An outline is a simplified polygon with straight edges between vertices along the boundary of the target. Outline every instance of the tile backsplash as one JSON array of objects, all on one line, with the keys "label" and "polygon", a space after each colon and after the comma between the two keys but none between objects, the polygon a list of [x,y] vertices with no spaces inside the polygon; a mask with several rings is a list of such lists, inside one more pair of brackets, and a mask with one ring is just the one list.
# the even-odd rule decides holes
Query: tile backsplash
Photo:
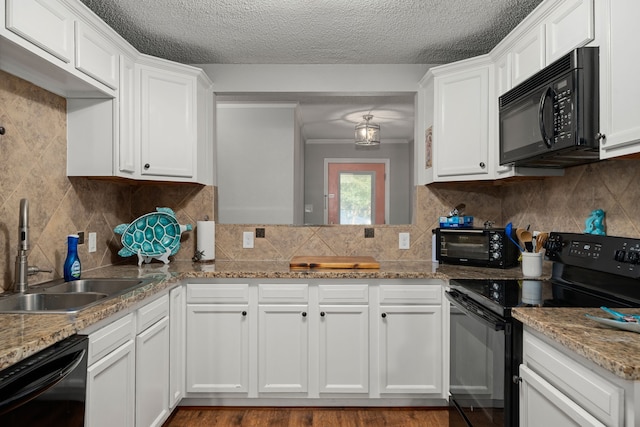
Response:
[{"label": "tile backsplash", "polygon": [[[0,172],[0,260],[1,288],[11,289],[18,236],[18,208],[21,197],[30,200],[30,264],[55,271],[30,277],[30,284],[61,277],[66,250],[66,235],[80,231],[97,233],[97,253],[88,253],[86,244],[78,247],[84,270],[121,262],[136,263],[135,257],[124,260],[116,254],[121,247],[119,236],[112,231],[117,224],[129,222],[142,214],[154,211],[157,206],[171,207],[181,224],[194,224],[206,216],[215,220],[216,187],[184,184],[137,183],[126,181],[98,180],[66,176],[66,100],[0,70],[0,126],[6,127],[6,134],[0,137],[2,152]],[[374,225],[374,238],[364,238],[364,226],[293,226],[240,224],[216,224],[216,259],[237,261],[256,260],[287,260],[296,255],[371,255],[382,261],[431,260],[431,230],[438,226],[438,218],[460,203],[466,204],[466,213],[474,216],[477,227],[490,220],[500,227],[510,221],[520,227],[530,225],[533,230],[583,231],[585,220],[593,209],[602,208],[606,213],[607,234],[640,238],[640,190],[636,183],[640,180],[640,160],[610,160],[566,169],[565,176],[507,182],[438,184],[414,187],[414,216],[412,225]],[[173,259],[190,260],[195,251],[195,231],[183,234],[181,250]],[[256,238],[254,249],[242,249],[242,231],[255,231],[256,227],[265,228],[265,238]],[[410,232],[411,246],[409,250],[398,250],[399,232]]]},{"label": "tile backsplash", "polygon": [[[52,269],[53,273],[42,273],[29,277],[30,284],[62,277],[62,268],[66,254],[66,235],[80,231],[97,233],[97,252],[88,254],[87,243],[78,247],[83,270],[90,269],[125,261],[116,254],[121,247],[119,236],[112,231],[117,224],[129,222],[142,214],[154,211],[156,206],[170,207],[176,212],[179,222],[193,224],[205,216],[214,217],[214,187],[196,185],[134,184],[129,181],[116,182],[66,176],[66,100],[18,78],[0,71],[0,126],[6,127],[6,133],[0,137],[2,152],[0,171],[0,273],[2,277],[0,287],[7,290],[12,288],[15,259],[17,253],[19,204],[21,198],[29,198],[30,216],[30,242],[29,263],[44,269]],[[190,232],[184,234],[180,252],[175,256],[179,259],[191,259],[195,246],[195,235]]]}]

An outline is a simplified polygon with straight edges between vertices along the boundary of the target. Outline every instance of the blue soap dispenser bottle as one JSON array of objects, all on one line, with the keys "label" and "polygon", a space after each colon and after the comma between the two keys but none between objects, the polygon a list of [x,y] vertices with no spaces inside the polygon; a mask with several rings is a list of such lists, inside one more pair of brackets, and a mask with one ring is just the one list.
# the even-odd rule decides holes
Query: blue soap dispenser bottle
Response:
[{"label": "blue soap dispenser bottle", "polygon": [[79,235],[73,234],[67,236],[67,244],[68,248],[67,255],[64,265],[64,281],[71,281],[80,279],[81,273],[81,265],[80,260],[77,253],[77,247],[79,239]]}]

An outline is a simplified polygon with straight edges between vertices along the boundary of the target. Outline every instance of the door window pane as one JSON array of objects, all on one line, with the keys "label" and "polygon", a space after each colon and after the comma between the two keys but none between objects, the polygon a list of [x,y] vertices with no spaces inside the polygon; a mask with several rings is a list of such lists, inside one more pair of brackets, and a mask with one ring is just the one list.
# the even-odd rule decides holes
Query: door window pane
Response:
[{"label": "door window pane", "polygon": [[371,206],[374,206],[375,198],[374,190],[375,188],[375,176],[373,172],[364,172],[360,173],[346,172],[340,172],[339,184],[340,224],[375,224],[374,212]]}]

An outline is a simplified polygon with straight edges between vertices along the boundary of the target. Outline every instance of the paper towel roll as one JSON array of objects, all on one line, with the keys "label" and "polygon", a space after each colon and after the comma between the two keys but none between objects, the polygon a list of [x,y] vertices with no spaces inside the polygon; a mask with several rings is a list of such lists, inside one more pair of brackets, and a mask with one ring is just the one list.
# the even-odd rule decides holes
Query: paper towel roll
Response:
[{"label": "paper towel roll", "polygon": [[215,259],[215,221],[197,221],[196,233],[197,235],[197,251],[202,253],[201,260],[211,260]]}]

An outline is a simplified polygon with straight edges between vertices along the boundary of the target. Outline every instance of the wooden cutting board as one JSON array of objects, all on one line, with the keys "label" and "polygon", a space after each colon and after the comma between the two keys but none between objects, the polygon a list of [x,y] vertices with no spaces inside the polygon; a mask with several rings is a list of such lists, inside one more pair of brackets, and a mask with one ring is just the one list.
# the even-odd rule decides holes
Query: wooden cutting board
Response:
[{"label": "wooden cutting board", "polygon": [[338,269],[378,269],[380,265],[373,257],[367,256],[294,256],[290,262],[290,268],[294,269],[298,268],[303,269],[317,268]]}]

